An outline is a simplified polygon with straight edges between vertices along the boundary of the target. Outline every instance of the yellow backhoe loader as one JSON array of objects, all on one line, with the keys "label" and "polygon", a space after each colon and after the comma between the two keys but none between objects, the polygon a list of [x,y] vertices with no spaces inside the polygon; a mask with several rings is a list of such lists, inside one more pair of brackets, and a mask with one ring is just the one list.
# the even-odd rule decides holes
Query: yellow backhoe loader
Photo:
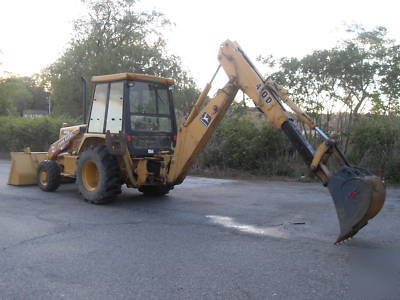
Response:
[{"label": "yellow backhoe loader", "polygon": [[[9,183],[13,185],[38,184],[43,191],[55,191],[64,179],[76,179],[77,186],[84,199],[95,204],[106,203],[121,192],[121,185],[137,189],[146,195],[165,195],[176,185],[182,183],[191,167],[205,146],[240,89],[252,99],[254,103],[272,122],[276,127],[282,129],[309,167],[329,190],[333,198],[340,225],[340,234],[335,242],[339,242],[355,235],[382,208],[385,198],[385,187],[381,180],[364,169],[351,166],[337,146],[288,96],[284,88],[274,82],[264,80],[238,44],[227,40],[220,46],[218,58],[220,64],[210,83],[204,89],[182,127],[177,130],[172,94],[173,80],[149,75],[125,73],[92,77],[94,89],[90,112],[87,124],[61,128],[59,139],[50,146],[48,152],[42,153],[32,152],[28,149],[20,153],[12,153],[12,162]],[[292,119],[293,115],[319,134],[325,140],[316,149],[307,141]],[[221,65],[229,78],[228,82],[205,104],[212,82]],[[327,166],[331,157],[340,165],[334,170]]]}]

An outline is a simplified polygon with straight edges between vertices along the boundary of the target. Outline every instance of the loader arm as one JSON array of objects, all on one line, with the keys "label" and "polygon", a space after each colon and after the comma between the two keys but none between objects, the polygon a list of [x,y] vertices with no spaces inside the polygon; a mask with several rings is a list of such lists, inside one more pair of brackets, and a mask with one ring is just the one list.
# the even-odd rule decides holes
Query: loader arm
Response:
[{"label": "loader arm", "polygon": [[[282,129],[305,162],[321,181],[329,190],[333,198],[339,220],[340,232],[336,242],[352,237],[374,217],[382,208],[385,198],[385,187],[381,180],[367,171],[350,165],[334,141],[315,124],[312,119],[290,100],[284,88],[273,82],[264,80],[238,44],[227,40],[220,47],[218,59],[229,79],[228,83],[201,109],[210,89],[212,80],[205,88],[199,97],[184,125],[179,130],[176,145],[167,176],[167,182],[171,185],[180,184],[204,148],[232,102],[239,89],[249,96],[257,107],[271,120],[275,127]],[[325,141],[315,149],[307,140],[298,128],[283,104],[290,108],[298,120],[303,121],[307,126],[320,134]],[[331,156],[335,157],[341,167],[333,171],[328,168],[327,163]]]}]

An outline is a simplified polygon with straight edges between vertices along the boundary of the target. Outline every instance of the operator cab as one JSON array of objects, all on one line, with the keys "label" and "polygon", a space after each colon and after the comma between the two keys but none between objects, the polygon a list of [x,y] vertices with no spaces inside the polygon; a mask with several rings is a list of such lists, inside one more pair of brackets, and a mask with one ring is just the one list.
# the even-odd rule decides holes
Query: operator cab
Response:
[{"label": "operator cab", "polygon": [[145,156],[152,155],[161,151],[170,151],[175,144],[177,128],[172,94],[173,80],[149,75],[128,73],[99,76],[94,76],[91,80],[94,84],[94,90],[92,103],[87,132],[90,133],[119,133],[120,131],[126,135],[129,150],[132,156]]}]

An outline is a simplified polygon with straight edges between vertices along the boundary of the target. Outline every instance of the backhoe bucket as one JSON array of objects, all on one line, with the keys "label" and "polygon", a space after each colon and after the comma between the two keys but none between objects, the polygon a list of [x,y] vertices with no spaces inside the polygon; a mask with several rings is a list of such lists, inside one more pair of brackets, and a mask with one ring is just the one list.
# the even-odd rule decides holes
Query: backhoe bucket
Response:
[{"label": "backhoe bucket", "polygon": [[24,152],[11,152],[11,167],[9,175],[8,184],[13,185],[29,185],[36,184],[36,175],[38,164],[42,161],[48,158],[48,152],[30,152],[29,150]]},{"label": "backhoe bucket", "polygon": [[328,180],[328,188],[334,201],[339,221],[340,229],[340,233],[335,243],[338,243],[353,236],[363,227],[367,224],[369,219],[373,218],[381,209],[384,203],[386,195],[386,190],[383,182],[376,176],[363,169],[355,167],[350,167],[344,166],[337,173]]}]

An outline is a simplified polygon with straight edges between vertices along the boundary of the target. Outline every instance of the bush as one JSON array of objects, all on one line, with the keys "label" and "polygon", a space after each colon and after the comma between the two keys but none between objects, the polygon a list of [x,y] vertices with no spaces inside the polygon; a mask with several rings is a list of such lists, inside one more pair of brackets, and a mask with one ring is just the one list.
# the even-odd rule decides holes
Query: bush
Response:
[{"label": "bush", "polygon": [[296,176],[301,174],[304,168],[300,160],[300,168],[294,168],[293,164],[299,165],[298,161],[290,144],[283,132],[273,127],[270,123],[266,123],[259,127],[251,120],[243,117],[228,119],[222,122],[214,137],[208,146],[201,159],[201,166],[208,168],[216,168],[241,170],[257,174],[272,176]]},{"label": "bush", "polygon": [[254,161],[249,159],[249,158],[254,156],[254,140],[256,139],[258,130],[255,125],[255,124],[245,119],[239,120],[229,120],[223,123],[217,132],[214,140],[208,148],[208,151],[204,161],[207,166],[220,166],[226,168],[249,170],[255,169]]},{"label": "bush", "polygon": [[[255,121],[245,117],[237,118],[232,117],[223,121],[201,158],[200,167],[224,170],[230,169],[244,171],[258,175],[298,177],[304,175],[313,177],[310,170],[304,163],[282,131],[275,128],[268,122],[258,126]],[[400,183],[400,157],[399,153],[400,145],[400,119],[383,116],[363,117],[356,123],[349,133],[351,138],[347,156],[350,162],[356,165],[367,169],[376,175],[384,177],[387,182]]]},{"label": "bush", "polygon": [[[268,122],[261,125],[246,117],[231,117],[222,122],[200,159],[199,166],[205,168],[243,171],[257,175],[298,177],[302,175],[307,175],[311,173],[282,131],[275,128]],[[387,182],[400,183],[400,157],[399,153],[400,145],[400,119],[380,116],[362,118],[351,130],[351,141],[347,156],[352,163],[365,168],[377,175],[384,177]],[[19,117],[0,117],[0,152],[21,151],[25,145],[29,145],[33,151],[47,151],[49,145],[58,138],[59,129],[64,121],[70,124],[79,124],[79,122],[61,117],[42,117],[34,119]]]},{"label": "bush", "polygon": [[0,117],[0,152],[22,151],[25,145],[30,146],[32,151],[46,151],[51,143],[58,139],[59,134],[59,130],[63,122],[67,122],[70,124],[77,124],[73,120],[60,117],[43,117],[35,118],[13,117]]},{"label": "bush", "polygon": [[361,167],[366,168],[377,175],[382,176],[389,182],[400,182],[400,158],[399,154],[400,140],[400,120],[396,118],[392,118],[381,116],[375,116],[363,119],[354,127],[351,133],[351,145],[349,157],[352,161]]}]

